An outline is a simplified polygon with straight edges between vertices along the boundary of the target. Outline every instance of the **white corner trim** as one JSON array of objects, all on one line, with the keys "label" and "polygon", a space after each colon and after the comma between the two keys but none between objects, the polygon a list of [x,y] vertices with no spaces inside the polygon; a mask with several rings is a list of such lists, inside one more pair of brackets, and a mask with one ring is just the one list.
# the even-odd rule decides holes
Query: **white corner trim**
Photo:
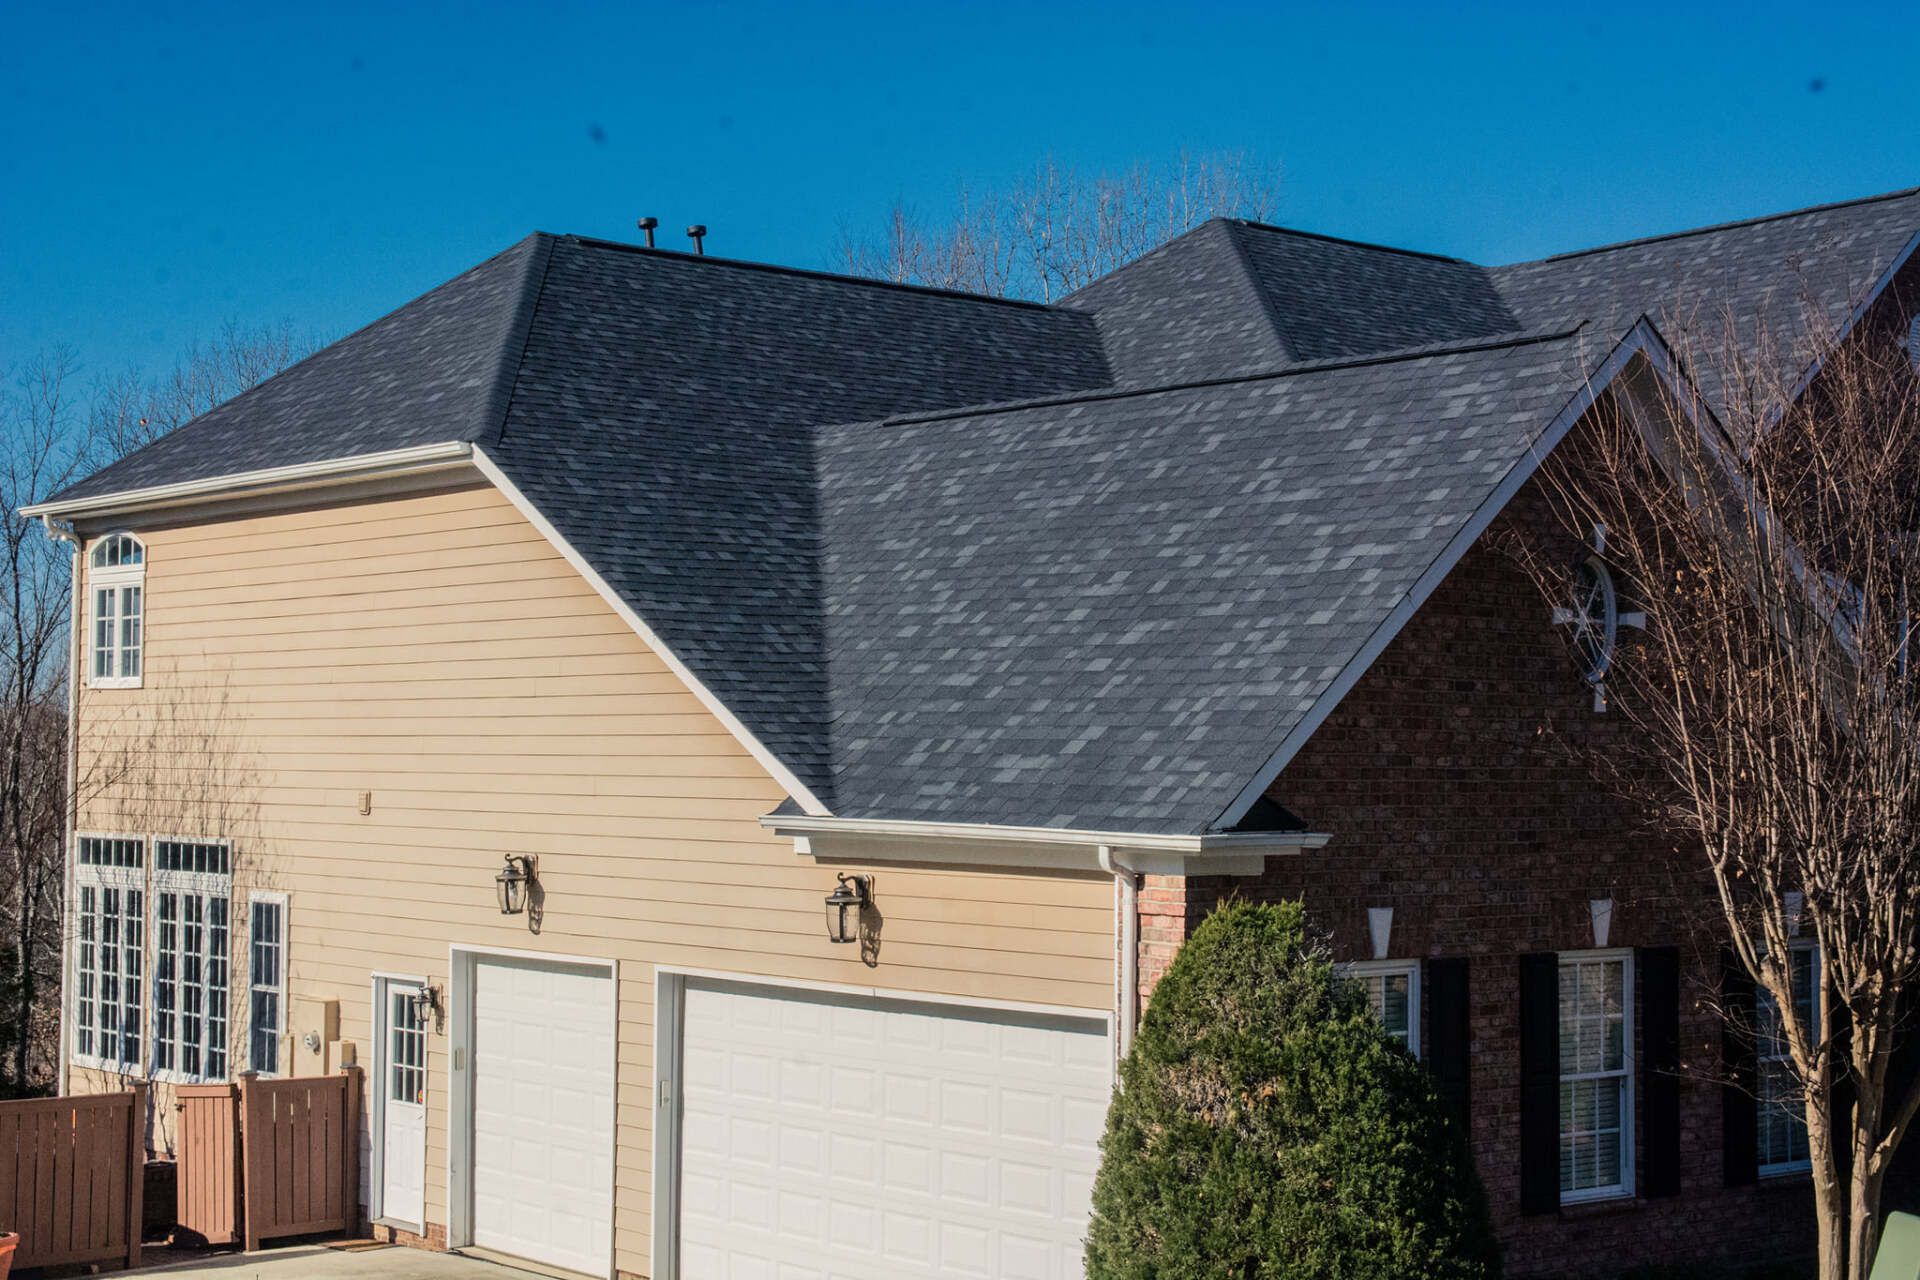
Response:
[{"label": "white corner trim", "polygon": [[211,498],[294,490],[436,469],[465,463],[472,448],[467,442],[451,441],[232,474],[64,501],[45,502],[20,508],[20,515],[47,521],[132,512]]},{"label": "white corner trim", "polygon": [[1280,744],[1250,782],[1226,808],[1214,825],[1229,828],[1241,820],[1376,660],[1583,415],[1637,355],[1646,355],[1657,367],[1664,359],[1664,347],[1650,324],[1643,318],[1623,337],[1600,368],[1588,376],[1556,417],[1464,524]]},{"label": "white corner trim", "polygon": [[674,653],[534,505],[478,444],[471,449],[471,462],[547,540],[619,616],[790,795],[810,814],[825,815],[830,810],[776,757]]},{"label": "white corner trim", "polygon": [[799,856],[836,861],[929,863],[965,867],[1025,868],[1110,872],[1118,855],[1132,872],[1160,875],[1260,875],[1269,856],[1288,856],[1325,846],[1332,837],[1317,832],[1230,832],[1190,835],[786,815],[765,815],[760,825],[792,840]]}]

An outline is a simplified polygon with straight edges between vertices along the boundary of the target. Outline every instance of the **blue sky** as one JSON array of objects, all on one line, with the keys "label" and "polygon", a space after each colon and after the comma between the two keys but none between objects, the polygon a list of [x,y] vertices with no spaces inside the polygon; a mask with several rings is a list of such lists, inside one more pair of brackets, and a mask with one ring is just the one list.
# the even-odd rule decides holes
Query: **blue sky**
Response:
[{"label": "blue sky", "polygon": [[1920,5],[1391,5],[1314,8],[1233,4],[764,4],[498,5],[86,4],[0,3],[0,367],[57,342],[75,348],[89,374],[161,364],[229,319],[338,337],[536,228],[632,239],[635,215],[655,213],[675,244],[688,221],[709,223],[713,253],[825,267],[842,226],[871,227],[897,197],[937,212],[962,181],[991,186],[1051,155],[1088,169],[1170,157],[1181,150],[1247,149],[1282,168],[1281,223],[1496,262],[1920,183]]}]

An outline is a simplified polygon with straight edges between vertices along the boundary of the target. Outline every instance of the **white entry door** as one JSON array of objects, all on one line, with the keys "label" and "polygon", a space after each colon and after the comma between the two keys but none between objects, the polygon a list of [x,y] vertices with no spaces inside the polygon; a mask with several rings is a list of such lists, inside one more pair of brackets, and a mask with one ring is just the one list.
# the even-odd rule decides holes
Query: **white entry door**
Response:
[{"label": "white entry door", "polygon": [[928,1280],[966,1276],[1004,1280],[1078,1280],[1111,1078],[1106,1018],[1018,1012],[687,978],[682,987],[678,1275],[683,1280],[764,1276],[790,1280]]},{"label": "white entry door", "polygon": [[378,1060],[380,1171],[380,1217],[421,1231],[424,1223],[426,1040],[418,985],[387,980],[380,982],[381,1002]]},{"label": "white entry door", "polygon": [[615,1102],[615,983],[608,969],[553,961],[480,955],[474,959],[472,978],[472,1243],[507,1254],[595,1276],[607,1275],[611,1268]]}]

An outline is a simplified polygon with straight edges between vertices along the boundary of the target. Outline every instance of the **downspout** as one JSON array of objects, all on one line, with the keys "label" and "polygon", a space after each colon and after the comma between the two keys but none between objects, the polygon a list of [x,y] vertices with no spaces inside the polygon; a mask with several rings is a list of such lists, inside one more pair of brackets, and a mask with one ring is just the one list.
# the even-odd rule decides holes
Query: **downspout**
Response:
[{"label": "downspout", "polygon": [[41,516],[43,527],[51,538],[71,544],[68,691],[68,727],[66,749],[66,783],[60,938],[59,1037],[57,1061],[57,1093],[64,1096],[70,1092],[70,1065],[72,1034],[68,993],[71,980],[71,926],[74,898],[74,853],[77,824],[79,686],[82,678],[81,595],[81,542],[70,527],[57,526],[49,516]]},{"label": "downspout", "polygon": [[1137,1029],[1139,972],[1139,924],[1138,901],[1140,872],[1117,859],[1111,846],[1101,845],[1098,850],[1099,867],[1115,877],[1120,959],[1116,981],[1116,1006],[1118,1014],[1118,1037],[1116,1055],[1123,1058],[1130,1050]]}]

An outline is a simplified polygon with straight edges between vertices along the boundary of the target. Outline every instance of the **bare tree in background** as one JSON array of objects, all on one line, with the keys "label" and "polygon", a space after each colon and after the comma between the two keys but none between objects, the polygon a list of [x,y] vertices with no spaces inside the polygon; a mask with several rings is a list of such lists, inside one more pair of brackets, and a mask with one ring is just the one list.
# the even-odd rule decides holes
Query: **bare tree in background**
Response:
[{"label": "bare tree in background", "polygon": [[67,787],[68,651],[71,567],[69,549],[18,513],[22,506],[45,499],[86,473],[94,459],[74,385],[75,360],[68,352],[53,352],[16,371],[0,393],[0,431],[6,450],[0,460],[0,567],[4,567],[4,631],[0,633],[0,675],[5,681],[4,703],[0,703],[0,885],[4,885],[5,957],[0,979],[1,1090],[15,1096],[44,1082],[51,1064],[46,1057],[50,994],[57,993]]},{"label": "bare tree in background", "polygon": [[1117,172],[1087,172],[1047,159],[1027,178],[1004,188],[975,191],[962,187],[952,211],[929,222],[903,204],[895,204],[878,234],[842,234],[839,256],[850,274],[1003,297],[1055,301],[1192,227],[1218,215],[1263,220],[1273,216],[1279,185],[1278,171],[1241,152],[1181,155],[1167,165],[1135,164]]},{"label": "bare tree in background", "polygon": [[[285,367],[305,353],[287,325],[247,328],[230,322],[213,341],[194,344],[157,380],[129,372],[81,392],[76,356],[58,349],[5,372],[0,394],[0,600],[0,677],[6,684],[0,707],[0,948],[0,1095],[39,1091],[51,1080],[56,1058],[67,820],[78,799],[106,786],[117,763],[94,764],[70,785],[68,743],[72,597],[71,548],[19,514],[21,507],[46,500],[102,463],[138,448]],[[167,751],[184,759],[176,742]]]},{"label": "bare tree in background", "polygon": [[312,352],[316,344],[297,338],[291,324],[245,326],[229,320],[214,339],[192,343],[166,373],[154,379],[130,369],[99,384],[93,392],[93,432],[112,456],[121,456],[136,450],[273,375]]},{"label": "bare tree in background", "polygon": [[[1532,540],[1521,557],[1564,618],[1583,612],[1599,588],[1590,548],[1646,624],[1606,672],[1611,711],[1628,719],[1627,755],[1596,762],[1702,859],[1718,894],[1714,924],[1759,1001],[1721,997],[1734,1034],[1762,1047],[1783,1123],[1803,1118],[1816,1212],[1821,1280],[1867,1280],[1876,1248],[1885,1176],[1920,1107],[1920,1084],[1894,1054],[1909,1034],[1920,954],[1920,640],[1920,376],[1884,329],[1844,340],[1811,306],[1787,337],[1754,335],[1725,316],[1682,327],[1673,355],[1690,378],[1605,404],[1542,467],[1561,529]],[[1817,366],[1819,374],[1803,393],[1799,374]],[[1711,405],[1694,388],[1717,387]]]}]

